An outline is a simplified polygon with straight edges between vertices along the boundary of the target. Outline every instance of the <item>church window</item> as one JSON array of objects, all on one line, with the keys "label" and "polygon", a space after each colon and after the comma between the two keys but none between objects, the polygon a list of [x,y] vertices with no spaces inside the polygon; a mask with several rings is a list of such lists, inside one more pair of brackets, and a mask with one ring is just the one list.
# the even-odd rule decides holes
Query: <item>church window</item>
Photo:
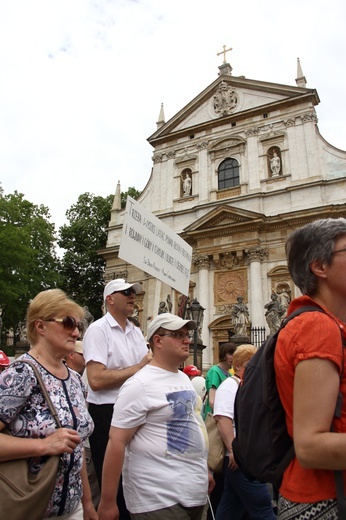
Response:
[{"label": "church window", "polygon": [[239,165],[237,160],[233,158],[226,158],[220,165],[218,169],[218,189],[220,190],[233,187],[239,185]]}]

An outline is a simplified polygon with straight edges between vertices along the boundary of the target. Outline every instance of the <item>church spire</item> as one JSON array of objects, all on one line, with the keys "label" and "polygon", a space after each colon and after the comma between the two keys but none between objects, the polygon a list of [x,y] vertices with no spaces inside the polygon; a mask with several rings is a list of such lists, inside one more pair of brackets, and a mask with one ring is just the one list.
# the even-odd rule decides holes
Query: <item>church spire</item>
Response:
[{"label": "church spire", "polygon": [[306,79],[303,73],[299,58],[297,58],[297,76],[296,80],[295,80],[298,87],[301,87],[306,88]]},{"label": "church spire", "polygon": [[121,210],[121,192],[120,181],[118,181],[114,198],[112,207],[112,211],[117,211]]},{"label": "church spire", "polygon": [[156,124],[157,124],[157,129],[161,128],[165,123],[164,109],[163,104],[162,102],[161,105],[161,106],[158,120]]}]

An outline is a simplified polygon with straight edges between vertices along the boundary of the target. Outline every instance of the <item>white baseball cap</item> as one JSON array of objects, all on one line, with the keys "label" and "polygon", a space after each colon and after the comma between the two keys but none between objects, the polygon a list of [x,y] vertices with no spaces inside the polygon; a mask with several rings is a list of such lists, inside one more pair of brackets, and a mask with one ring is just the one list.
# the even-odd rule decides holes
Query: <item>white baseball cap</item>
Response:
[{"label": "white baseball cap", "polygon": [[189,330],[193,330],[197,328],[196,322],[192,320],[185,320],[176,315],[169,313],[161,313],[151,321],[148,327],[147,334],[147,340],[149,341],[150,339],[160,327],[171,331],[176,331],[180,329],[185,326],[187,326]]},{"label": "white baseball cap", "polygon": [[117,292],[125,290],[131,288],[133,288],[137,294],[143,292],[143,289],[140,283],[129,283],[124,280],[125,279],[120,279],[115,279],[108,282],[104,289],[104,293],[103,297],[105,302],[107,296],[115,292]]}]

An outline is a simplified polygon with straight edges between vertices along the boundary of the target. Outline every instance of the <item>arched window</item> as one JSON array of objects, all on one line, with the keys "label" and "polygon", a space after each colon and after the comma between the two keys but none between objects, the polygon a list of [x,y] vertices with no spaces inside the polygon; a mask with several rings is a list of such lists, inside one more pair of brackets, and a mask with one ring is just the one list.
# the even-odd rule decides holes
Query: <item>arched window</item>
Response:
[{"label": "arched window", "polygon": [[218,189],[220,190],[233,187],[239,185],[239,165],[237,160],[233,158],[226,158],[220,165],[218,171]]}]

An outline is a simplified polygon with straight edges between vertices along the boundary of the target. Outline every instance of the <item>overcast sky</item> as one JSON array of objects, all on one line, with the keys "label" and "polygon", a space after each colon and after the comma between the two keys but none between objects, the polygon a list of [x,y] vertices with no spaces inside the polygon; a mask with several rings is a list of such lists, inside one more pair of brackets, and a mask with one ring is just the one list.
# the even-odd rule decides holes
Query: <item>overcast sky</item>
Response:
[{"label": "overcast sky", "polygon": [[65,221],[65,213],[81,194],[87,192],[104,196],[114,193],[119,179],[124,192],[130,185],[142,191],[148,180],[152,165],[152,148],[146,140],[155,130],[162,102],[167,121],[217,78],[222,57],[216,55],[225,45],[234,49],[226,56],[233,69],[233,75],[296,86],[298,56],[309,88],[317,88],[321,104],[316,107],[321,135],[331,144],[341,149],[346,150],[345,108],[346,104],[346,40],[345,36],[346,4],[345,0],[292,0],[288,2],[273,0],[204,0],[0,0],[0,182],[5,194],[20,191],[31,202],[47,206],[58,229]]}]

